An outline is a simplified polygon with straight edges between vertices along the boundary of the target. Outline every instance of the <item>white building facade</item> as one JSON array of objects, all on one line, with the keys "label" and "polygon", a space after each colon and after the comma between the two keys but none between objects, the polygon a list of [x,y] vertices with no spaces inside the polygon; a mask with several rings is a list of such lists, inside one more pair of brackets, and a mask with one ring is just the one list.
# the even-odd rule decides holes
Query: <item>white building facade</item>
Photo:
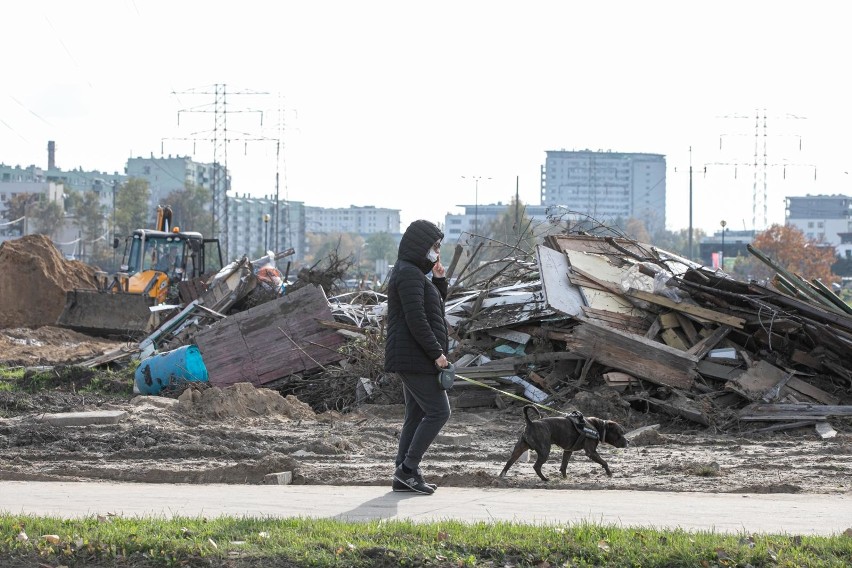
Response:
[{"label": "white building facade", "polygon": [[170,193],[184,190],[188,184],[207,189],[211,191],[211,195],[215,195],[213,186],[214,182],[218,185],[221,191],[226,191],[230,186],[229,180],[224,167],[196,162],[187,156],[170,156],[155,158],[128,158],[126,169],[127,177],[146,179],[151,193],[150,206],[152,213],[156,210],[157,205],[161,204]]},{"label": "white building facade", "polygon": [[280,252],[292,247],[296,254],[284,260],[303,260],[305,250],[305,208],[303,203],[295,201],[278,202],[277,237],[276,239],[276,202],[274,196],[254,197],[243,194],[228,198],[228,234],[231,259],[245,255],[254,260],[264,255],[266,250]]},{"label": "white building facade", "polygon": [[629,218],[642,219],[651,234],[665,228],[666,180],[666,163],[664,154],[626,153],[606,151],[573,151],[559,150],[546,152],[546,161],[541,170],[541,205],[563,206],[569,210],[584,214],[604,223],[611,223],[618,219],[625,221]]},{"label": "white building facade", "polygon": [[307,232],[318,233],[328,233],[335,232],[365,235],[379,233],[400,234],[400,210],[367,206],[357,206],[353,205],[347,208],[305,207],[305,224]]},{"label": "white building facade", "polygon": [[803,232],[806,238],[821,241],[834,246],[838,256],[848,259],[852,259],[852,197],[844,195],[808,195],[800,197],[786,197],[786,223],[799,229]]}]

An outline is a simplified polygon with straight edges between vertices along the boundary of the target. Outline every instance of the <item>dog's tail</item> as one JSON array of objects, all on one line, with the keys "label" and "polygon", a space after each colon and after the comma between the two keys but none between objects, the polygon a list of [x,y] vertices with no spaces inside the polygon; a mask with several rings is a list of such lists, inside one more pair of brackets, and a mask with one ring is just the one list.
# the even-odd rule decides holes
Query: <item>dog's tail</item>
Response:
[{"label": "dog's tail", "polygon": [[528,409],[532,409],[536,411],[538,415],[538,419],[542,418],[541,412],[533,405],[526,405],[523,407],[523,411],[526,422],[528,423],[532,422],[528,414]]}]

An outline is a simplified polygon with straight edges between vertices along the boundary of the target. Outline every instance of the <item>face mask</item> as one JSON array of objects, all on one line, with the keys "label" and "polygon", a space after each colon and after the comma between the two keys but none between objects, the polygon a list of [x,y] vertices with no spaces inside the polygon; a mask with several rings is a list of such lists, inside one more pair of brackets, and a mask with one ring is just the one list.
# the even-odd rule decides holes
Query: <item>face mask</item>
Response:
[{"label": "face mask", "polygon": [[436,263],[439,257],[439,253],[434,250],[435,249],[430,249],[427,254],[427,259],[432,263]]}]

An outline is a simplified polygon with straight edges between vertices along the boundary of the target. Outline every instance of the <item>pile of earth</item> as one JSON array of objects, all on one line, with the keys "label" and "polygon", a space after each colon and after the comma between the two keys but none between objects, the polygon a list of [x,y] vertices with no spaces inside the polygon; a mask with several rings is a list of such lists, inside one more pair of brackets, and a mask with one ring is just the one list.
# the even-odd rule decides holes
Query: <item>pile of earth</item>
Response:
[{"label": "pile of earth", "polygon": [[28,235],[16,240],[6,241],[0,244],[0,328],[27,327],[37,327],[56,323],[65,305],[66,292],[78,288],[94,289],[96,285],[95,269],[83,262],[66,260],[48,237],[41,235]]},{"label": "pile of earth", "polygon": [[52,365],[66,365],[75,364],[99,356],[108,351],[125,347],[132,348],[121,341],[93,337],[67,329],[47,325],[38,328],[19,327],[0,330],[0,364],[7,366],[19,366],[30,367]]}]

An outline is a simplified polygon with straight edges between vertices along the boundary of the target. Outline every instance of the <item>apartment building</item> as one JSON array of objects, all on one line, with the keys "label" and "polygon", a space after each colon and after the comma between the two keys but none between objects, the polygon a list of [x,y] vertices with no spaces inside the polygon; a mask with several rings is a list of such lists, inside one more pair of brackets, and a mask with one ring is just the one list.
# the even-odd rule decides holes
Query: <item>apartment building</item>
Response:
[{"label": "apartment building", "polygon": [[251,259],[261,258],[267,249],[279,252],[291,247],[296,251],[291,260],[303,260],[305,251],[305,207],[303,202],[291,201],[278,201],[277,206],[278,215],[277,222],[278,229],[276,234],[276,201],[274,196],[252,197],[247,194],[228,197],[228,237],[230,260],[246,254]]},{"label": "apartment building", "polygon": [[307,232],[320,233],[340,232],[366,235],[383,232],[394,234],[400,234],[400,210],[367,206],[358,206],[352,205],[346,208],[305,207],[305,224]]},{"label": "apartment building", "polygon": [[606,151],[573,151],[559,150],[546,152],[546,160],[541,169],[541,205],[563,206],[569,210],[588,215],[601,222],[610,223],[618,219],[638,218],[644,221],[650,234],[665,228],[666,180],[666,165],[665,156],[657,154],[625,153]]},{"label": "apartment building", "polygon": [[786,224],[796,227],[802,231],[808,239],[814,239],[834,246],[838,256],[848,259],[852,259],[852,197],[844,195],[808,195],[786,198]]}]

